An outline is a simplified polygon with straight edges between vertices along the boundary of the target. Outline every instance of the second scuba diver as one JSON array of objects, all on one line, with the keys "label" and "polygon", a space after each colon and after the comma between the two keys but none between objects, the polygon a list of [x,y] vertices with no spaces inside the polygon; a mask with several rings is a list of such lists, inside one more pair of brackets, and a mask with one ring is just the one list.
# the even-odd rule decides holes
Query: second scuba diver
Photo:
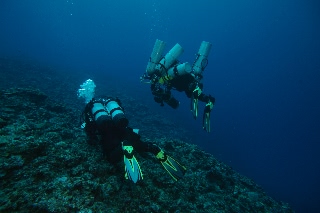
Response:
[{"label": "second scuba diver", "polygon": [[186,94],[191,100],[190,107],[194,118],[196,119],[198,115],[198,102],[199,100],[206,103],[203,115],[203,129],[208,132],[210,132],[210,114],[215,102],[215,98],[210,95],[206,95],[202,92],[203,88],[201,81],[203,77],[202,73],[206,67],[208,62],[207,58],[211,48],[211,43],[203,41],[198,52],[197,57],[192,66],[187,62],[183,63],[179,63],[177,59],[183,52],[182,48],[178,43],[162,58],[162,53],[165,46],[164,42],[160,40],[156,40],[147,68],[146,73],[141,77],[141,81],[148,80],[151,85],[151,91],[154,96],[154,100],[162,106],[166,103],[171,107],[175,109],[179,106],[180,102],[173,97],[171,91],[173,89]]}]

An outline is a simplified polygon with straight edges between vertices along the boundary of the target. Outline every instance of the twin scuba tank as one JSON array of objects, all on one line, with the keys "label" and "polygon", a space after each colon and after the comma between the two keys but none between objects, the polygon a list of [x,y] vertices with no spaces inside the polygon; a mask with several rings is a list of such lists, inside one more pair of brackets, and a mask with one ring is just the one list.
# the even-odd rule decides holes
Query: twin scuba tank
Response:
[{"label": "twin scuba tank", "polygon": [[125,115],[123,109],[120,105],[120,101],[117,99],[112,98],[108,98],[106,99],[102,99],[92,100],[91,102],[92,106],[91,110],[92,118],[95,122],[99,130],[109,126],[115,126],[120,128],[124,128],[128,126],[128,120]]},{"label": "twin scuba tank", "polygon": [[210,52],[212,44],[208,42],[204,41],[201,44],[198,52],[196,56],[197,56],[192,66],[187,62],[181,64],[177,62],[178,57],[184,52],[183,48],[177,43],[165,56],[161,56],[165,47],[165,42],[157,39],[154,45],[153,50],[148,63],[146,71],[146,76],[151,76],[156,72],[160,77],[158,81],[162,84],[180,75],[184,75],[190,73],[196,76],[200,76],[204,70],[208,62],[207,58]]}]

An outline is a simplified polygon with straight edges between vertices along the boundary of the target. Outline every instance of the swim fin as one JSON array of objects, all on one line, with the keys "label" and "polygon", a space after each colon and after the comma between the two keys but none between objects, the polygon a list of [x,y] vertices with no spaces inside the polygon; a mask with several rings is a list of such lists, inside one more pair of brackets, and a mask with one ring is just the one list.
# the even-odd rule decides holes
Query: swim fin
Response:
[{"label": "swim fin", "polygon": [[196,119],[198,115],[198,99],[200,95],[202,92],[202,91],[198,85],[193,91],[191,99],[191,111],[193,115],[194,119]]},{"label": "swim fin", "polygon": [[210,114],[213,107],[213,104],[210,100],[206,105],[204,110],[203,119],[203,129],[207,132],[209,133],[211,131],[210,126]]},{"label": "swim fin", "polygon": [[165,169],[175,181],[176,181],[182,178],[184,175],[186,171],[186,168],[183,166],[181,164],[171,157],[163,153],[165,152],[161,151],[156,155],[157,160],[158,158]]},{"label": "swim fin", "polygon": [[133,154],[133,147],[127,142],[129,141],[125,141],[123,142],[122,143],[122,148],[124,152],[124,156],[125,172],[125,178],[130,180],[134,182],[135,183],[138,181],[143,179],[143,175],[139,164],[134,155]]}]

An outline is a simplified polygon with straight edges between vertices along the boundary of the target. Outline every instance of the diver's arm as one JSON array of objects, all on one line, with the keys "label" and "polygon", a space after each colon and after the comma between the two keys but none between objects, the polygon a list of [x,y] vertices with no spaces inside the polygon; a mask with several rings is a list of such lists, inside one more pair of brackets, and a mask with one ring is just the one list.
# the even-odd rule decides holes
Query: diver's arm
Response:
[{"label": "diver's arm", "polygon": [[151,85],[151,90],[154,97],[155,102],[159,103],[162,106],[164,106],[163,101],[163,97],[164,91],[159,84],[160,83],[154,83],[152,84]]},{"label": "diver's arm", "polygon": [[174,109],[178,108],[180,104],[180,102],[172,95],[170,90],[168,90],[164,93],[163,97],[163,101],[168,104],[168,105]]},{"label": "diver's arm", "polygon": [[154,83],[156,84],[151,85],[152,94],[154,95],[154,100],[162,106],[164,106],[164,102],[168,104],[171,107],[175,109],[180,105],[179,101],[174,98],[171,93],[171,86],[167,85],[162,86],[158,83]]}]

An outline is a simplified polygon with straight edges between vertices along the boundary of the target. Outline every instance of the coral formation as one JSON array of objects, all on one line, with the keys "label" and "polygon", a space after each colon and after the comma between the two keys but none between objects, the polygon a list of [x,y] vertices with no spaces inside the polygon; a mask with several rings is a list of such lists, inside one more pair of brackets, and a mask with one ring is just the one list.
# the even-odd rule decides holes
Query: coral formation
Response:
[{"label": "coral formation", "polygon": [[[239,174],[223,163],[218,161],[211,155],[201,150],[196,146],[177,139],[173,139],[162,137],[157,138],[155,142],[168,153],[182,162],[188,169],[184,179],[174,182],[166,173],[156,159],[148,154],[137,155],[144,173],[144,180],[138,184],[134,184],[124,179],[124,173],[123,168],[116,168],[107,162],[98,145],[88,145],[84,132],[80,128],[78,117],[81,112],[77,109],[71,108],[55,101],[39,90],[30,88],[13,88],[0,91],[1,112],[0,117],[0,205],[0,212],[294,212],[287,204],[277,201],[266,195],[262,188],[258,186],[251,180]],[[153,123],[157,118],[145,115],[146,119]]]}]

